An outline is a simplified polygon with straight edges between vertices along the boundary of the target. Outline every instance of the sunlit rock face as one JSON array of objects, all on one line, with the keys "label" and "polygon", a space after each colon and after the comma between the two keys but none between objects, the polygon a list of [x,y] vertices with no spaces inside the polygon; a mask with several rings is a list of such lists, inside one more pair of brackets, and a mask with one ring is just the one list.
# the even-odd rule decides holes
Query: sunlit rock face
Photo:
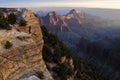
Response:
[{"label": "sunlit rock face", "polygon": [[106,24],[106,21],[105,20],[100,18],[101,17],[94,16],[85,12],[80,11],[78,10],[73,9],[65,15],[61,15],[54,11],[49,12],[46,16],[45,16],[41,18],[40,16],[43,25],[48,26],[46,27],[50,30],[54,30],[53,31],[57,30],[57,32],[60,31],[65,32],[67,31],[74,32],[74,29],[72,28],[76,28],[79,29],[81,27],[98,27],[98,25],[103,26],[107,25]]},{"label": "sunlit rock face", "polygon": [[[27,25],[23,27],[19,26],[16,27],[20,30],[18,31],[13,28],[13,29],[8,31],[4,30],[1,30],[0,33],[1,37],[0,35],[0,80],[24,80],[26,78],[36,74],[36,72],[42,72],[44,76],[44,80],[53,80],[50,74],[47,69],[42,57],[42,52],[43,44],[44,44],[41,31],[40,26],[38,19],[34,16],[34,14],[31,10],[27,9],[25,9],[27,10],[23,13],[22,18],[26,21]],[[8,41],[12,43],[13,45],[10,49],[6,49],[5,50],[4,45],[6,41]],[[27,80],[35,80],[31,78]]]}]

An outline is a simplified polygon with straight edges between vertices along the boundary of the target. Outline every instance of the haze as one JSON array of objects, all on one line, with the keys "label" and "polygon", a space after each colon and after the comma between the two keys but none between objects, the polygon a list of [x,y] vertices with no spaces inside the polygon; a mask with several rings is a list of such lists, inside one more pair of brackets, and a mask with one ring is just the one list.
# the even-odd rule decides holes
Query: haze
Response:
[{"label": "haze", "polygon": [[105,8],[116,9],[120,9],[120,0],[58,0],[60,1],[56,0],[43,0],[45,1],[41,0],[27,0],[23,1],[19,0],[11,0],[13,1],[9,0],[0,0],[0,7],[10,7],[14,8],[15,7],[79,7],[94,8]]}]

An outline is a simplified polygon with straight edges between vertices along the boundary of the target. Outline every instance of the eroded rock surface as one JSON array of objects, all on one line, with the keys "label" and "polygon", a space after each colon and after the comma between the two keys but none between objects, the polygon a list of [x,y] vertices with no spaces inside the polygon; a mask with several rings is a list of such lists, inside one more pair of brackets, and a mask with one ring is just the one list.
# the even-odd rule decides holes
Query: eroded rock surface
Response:
[{"label": "eroded rock surface", "polygon": [[[31,10],[27,9],[26,10],[23,14],[22,17],[27,23],[27,25],[23,27],[24,26],[18,26],[19,31],[15,30],[14,28],[11,30],[10,31],[2,30],[3,32],[0,31],[1,32],[0,41],[0,80],[22,80],[27,77],[29,77],[36,74],[36,72],[43,72],[44,78],[44,80],[52,80],[52,78],[48,70],[47,69],[42,57],[42,52],[43,44],[44,44],[41,31],[40,26],[38,19],[34,16],[34,14]],[[10,41],[13,45],[10,49],[6,49],[5,50],[4,45],[6,41]],[[44,74],[48,74],[46,75],[45,76]],[[4,35],[3,33],[4,31]]]}]

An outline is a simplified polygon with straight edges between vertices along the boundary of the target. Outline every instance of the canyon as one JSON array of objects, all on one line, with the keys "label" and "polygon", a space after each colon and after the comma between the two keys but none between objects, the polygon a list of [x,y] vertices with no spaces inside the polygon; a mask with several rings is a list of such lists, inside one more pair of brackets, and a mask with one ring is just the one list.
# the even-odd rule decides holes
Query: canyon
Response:
[{"label": "canyon", "polygon": [[[119,47],[120,41],[119,43],[120,37],[120,31],[119,33],[120,28],[113,24],[111,25],[112,22],[109,20],[102,18],[101,17],[92,15],[75,9],[73,9],[64,15],[61,15],[55,11],[50,11],[46,16],[42,16],[40,17],[38,16],[41,22],[42,25],[45,25],[48,30],[53,33],[57,35],[59,38],[61,40],[67,45],[72,52],[74,56],[78,56],[83,58],[99,67],[101,70],[101,74],[108,76],[112,80],[116,80],[120,79],[120,69],[118,68],[119,66],[120,61],[119,56]],[[36,14],[37,16],[37,13]]]},{"label": "canyon", "polygon": [[[2,10],[5,17],[6,17],[11,13],[13,13],[17,16],[17,20],[15,24],[9,26],[12,28],[9,30],[1,29],[0,27],[0,80],[68,80],[66,79],[73,80],[109,80],[103,77],[104,76],[111,79],[111,80],[115,80],[119,79],[119,46],[120,42],[119,34],[120,33],[115,30],[108,28],[109,24],[107,20],[100,17],[89,14],[75,9],[70,10],[67,14],[63,15],[61,15],[55,11],[51,11],[46,15],[41,17],[39,11],[35,14],[32,10],[24,8],[3,8]],[[6,46],[7,43],[11,44],[11,47],[7,50]],[[20,24],[22,19],[22,25]],[[100,69],[101,71],[98,70]]]}]

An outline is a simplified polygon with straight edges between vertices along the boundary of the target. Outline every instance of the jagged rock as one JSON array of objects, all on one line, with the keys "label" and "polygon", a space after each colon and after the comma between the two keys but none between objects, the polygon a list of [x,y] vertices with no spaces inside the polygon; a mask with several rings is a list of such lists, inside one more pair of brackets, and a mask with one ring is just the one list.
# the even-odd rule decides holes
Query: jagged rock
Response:
[{"label": "jagged rock", "polygon": [[[79,29],[81,26],[84,27],[88,26],[91,27],[97,27],[98,25],[103,26],[107,25],[106,24],[106,21],[96,16],[91,15],[87,13],[74,9],[73,9],[65,15],[61,15],[54,11],[49,12],[46,16],[42,17],[42,18],[40,17],[41,20],[43,25],[47,26],[48,30],[52,31],[53,32],[54,30],[54,33],[56,29],[57,30],[56,32],[60,31],[64,32],[68,31],[73,32]],[[75,29],[76,27],[76,30]]]}]

